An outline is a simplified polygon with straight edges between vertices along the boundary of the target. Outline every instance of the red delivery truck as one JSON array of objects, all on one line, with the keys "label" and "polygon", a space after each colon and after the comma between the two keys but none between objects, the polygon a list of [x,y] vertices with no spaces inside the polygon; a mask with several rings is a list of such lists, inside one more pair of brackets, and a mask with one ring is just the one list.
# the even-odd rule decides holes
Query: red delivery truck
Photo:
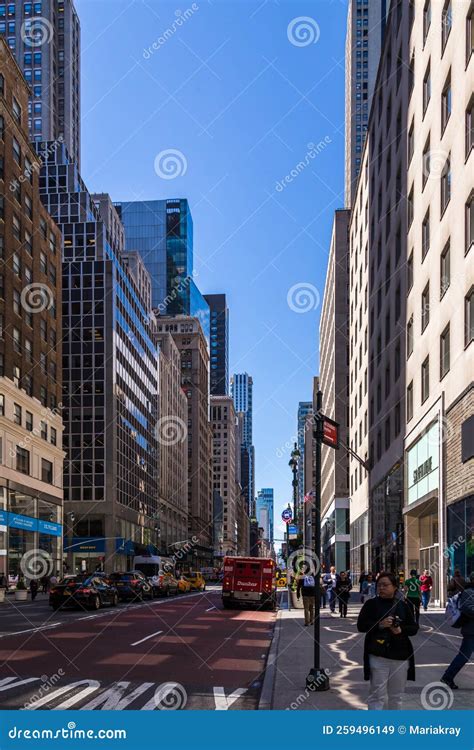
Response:
[{"label": "red delivery truck", "polygon": [[230,608],[235,605],[242,605],[260,608],[276,609],[277,602],[276,593],[277,586],[276,581],[276,564],[271,558],[247,557],[225,557],[223,569],[222,599],[224,608]]}]

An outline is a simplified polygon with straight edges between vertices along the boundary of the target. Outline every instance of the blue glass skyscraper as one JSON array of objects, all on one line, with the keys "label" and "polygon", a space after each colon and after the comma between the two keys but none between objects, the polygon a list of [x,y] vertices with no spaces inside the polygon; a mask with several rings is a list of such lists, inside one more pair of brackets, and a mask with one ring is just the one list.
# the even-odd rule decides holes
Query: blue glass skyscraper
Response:
[{"label": "blue glass skyscraper", "polygon": [[260,526],[264,527],[264,538],[272,545],[274,541],[274,490],[271,488],[262,488],[258,493],[256,503],[256,510],[257,520]]},{"label": "blue glass skyscraper", "polygon": [[166,200],[137,201],[116,203],[115,206],[125,229],[125,242],[127,251],[135,250],[139,252],[151,277],[152,285],[152,307],[162,315],[189,315],[199,319],[205,335],[209,341],[210,317],[209,306],[193,280],[193,221],[187,199],[170,199]]}]

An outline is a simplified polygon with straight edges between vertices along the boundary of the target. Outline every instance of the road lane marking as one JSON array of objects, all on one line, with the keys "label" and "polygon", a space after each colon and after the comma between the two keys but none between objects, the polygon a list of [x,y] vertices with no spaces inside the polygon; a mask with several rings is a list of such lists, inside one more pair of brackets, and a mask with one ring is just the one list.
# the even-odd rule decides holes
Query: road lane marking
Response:
[{"label": "road lane marking", "polygon": [[90,702],[83,706],[81,706],[81,710],[96,710],[99,706],[101,710],[123,710],[156,683],[151,682],[145,682],[135,688],[129,695],[125,695],[125,692],[130,685],[128,681],[114,683],[106,690],[94,698]]},{"label": "road lane marking", "polygon": [[0,638],[4,638],[10,636],[15,636],[20,634],[24,634],[37,632],[56,627],[64,623],[57,622],[52,624],[21,631],[17,631],[9,633],[4,633],[0,635]]},{"label": "road lane marking", "polygon": [[52,702],[57,698],[79,687],[84,685],[83,689],[58,705],[52,710],[64,710],[79,702],[95,691],[100,688],[100,682],[93,680],[82,680],[74,682],[57,689],[28,705],[25,705],[25,710],[36,710],[46,704]]},{"label": "road lane marking", "polygon": [[239,688],[233,691],[230,695],[226,696],[225,693],[224,687],[214,687],[213,689],[215,705],[215,710],[228,710],[231,705],[247,692],[247,688]]},{"label": "road lane marking", "polygon": [[164,631],[160,630],[152,634],[147,636],[144,638],[138,641],[131,644],[131,646],[136,646],[144,642],[153,637],[162,633]]},{"label": "road lane marking", "polygon": [[217,609],[215,605],[214,605],[204,611],[209,612],[215,609]]},{"label": "road lane marking", "polygon": [[0,680],[0,691],[4,691],[12,689],[32,682],[38,681],[41,679],[38,677],[22,679],[15,676],[11,676]]}]

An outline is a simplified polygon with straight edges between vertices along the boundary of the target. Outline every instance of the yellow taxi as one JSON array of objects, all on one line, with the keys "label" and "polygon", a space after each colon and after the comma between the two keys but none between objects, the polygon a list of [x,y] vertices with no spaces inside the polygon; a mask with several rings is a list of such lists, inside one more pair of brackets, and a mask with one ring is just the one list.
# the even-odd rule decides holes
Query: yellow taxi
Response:
[{"label": "yellow taxi", "polygon": [[200,572],[196,571],[193,571],[188,573],[184,576],[185,580],[189,582],[192,590],[204,591],[206,587],[206,583],[204,578]]},{"label": "yellow taxi", "polygon": [[179,593],[188,593],[191,589],[191,583],[183,576],[181,576],[178,580],[178,589]]}]

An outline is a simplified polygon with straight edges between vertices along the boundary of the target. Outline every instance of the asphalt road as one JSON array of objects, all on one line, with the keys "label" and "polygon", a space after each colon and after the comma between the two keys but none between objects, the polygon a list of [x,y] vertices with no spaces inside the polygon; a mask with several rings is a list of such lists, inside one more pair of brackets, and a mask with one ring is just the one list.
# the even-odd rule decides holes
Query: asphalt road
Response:
[{"label": "asphalt road", "polygon": [[220,587],[210,587],[207,591],[100,610],[96,613],[79,611],[53,612],[44,600],[15,606],[10,603],[1,605],[0,616],[0,709],[46,710],[51,709],[129,709],[152,710],[172,708],[224,710],[257,708],[276,617],[274,612],[245,610],[223,610],[220,597]]}]

